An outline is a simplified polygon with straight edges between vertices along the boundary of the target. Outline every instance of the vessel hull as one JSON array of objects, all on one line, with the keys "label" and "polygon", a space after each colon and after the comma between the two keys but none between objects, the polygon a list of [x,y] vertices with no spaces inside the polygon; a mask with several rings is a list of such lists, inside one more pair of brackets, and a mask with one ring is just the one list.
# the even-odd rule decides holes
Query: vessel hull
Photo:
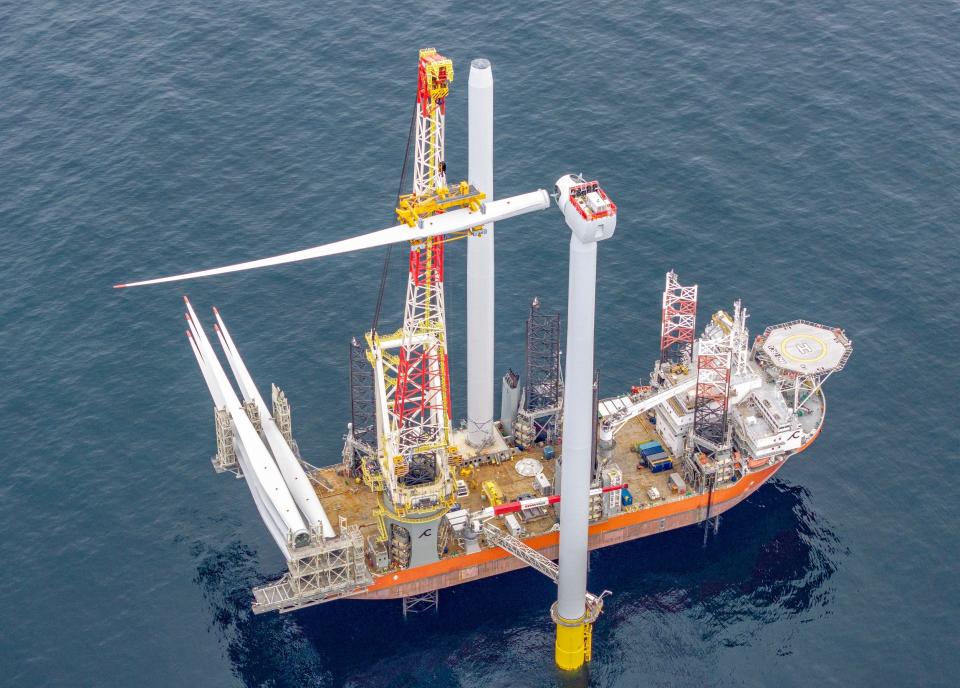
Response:
[{"label": "vessel hull", "polygon": [[[589,549],[594,550],[703,522],[732,508],[751,495],[771,478],[787,461],[783,461],[765,469],[751,473],[733,485],[715,490],[712,497],[705,494],[621,514],[589,527]],[[488,548],[472,554],[466,554],[419,567],[389,573],[376,579],[370,586],[350,599],[384,600],[411,596],[451,587],[520,569],[527,565],[500,548]],[[558,556],[559,532],[551,532],[525,539],[525,543],[554,561]]]}]

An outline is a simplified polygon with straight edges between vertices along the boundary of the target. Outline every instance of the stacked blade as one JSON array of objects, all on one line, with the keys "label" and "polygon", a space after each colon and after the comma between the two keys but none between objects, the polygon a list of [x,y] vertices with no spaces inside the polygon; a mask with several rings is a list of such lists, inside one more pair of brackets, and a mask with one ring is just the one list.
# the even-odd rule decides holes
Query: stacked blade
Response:
[{"label": "stacked blade", "polygon": [[237,459],[262,519],[282,552],[291,559],[291,548],[309,544],[313,533],[332,538],[335,533],[302,467],[284,438],[263,401],[222,320],[217,312],[217,334],[245,401],[254,403],[259,412],[263,436],[255,428],[230,382],[190,302],[185,298],[189,329],[187,336],[216,408],[229,413]]}]

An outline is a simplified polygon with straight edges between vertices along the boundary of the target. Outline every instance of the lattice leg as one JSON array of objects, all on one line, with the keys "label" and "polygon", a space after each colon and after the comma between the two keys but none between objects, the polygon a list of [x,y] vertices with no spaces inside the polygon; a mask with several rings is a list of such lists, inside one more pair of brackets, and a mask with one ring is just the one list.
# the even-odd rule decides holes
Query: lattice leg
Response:
[{"label": "lattice leg", "polygon": [[405,618],[412,613],[419,613],[431,610],[437,610],[439,605],[439,590],[436,590],[422,594],[409,596],[402,598],[403,610],[403,614]]}]

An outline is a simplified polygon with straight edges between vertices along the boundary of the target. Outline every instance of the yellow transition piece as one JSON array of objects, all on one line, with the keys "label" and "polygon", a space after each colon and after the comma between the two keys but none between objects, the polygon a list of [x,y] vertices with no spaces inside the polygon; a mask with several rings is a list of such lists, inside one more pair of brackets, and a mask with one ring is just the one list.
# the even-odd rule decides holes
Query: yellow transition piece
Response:
[{"label": "yellow transition piece", "polygon": [[576,625],[570,625],[556,624],[555,662],[560,669],[569,671],[581,668],[588,659],[590,654],[590,638],[589,625],[582,622]]}]

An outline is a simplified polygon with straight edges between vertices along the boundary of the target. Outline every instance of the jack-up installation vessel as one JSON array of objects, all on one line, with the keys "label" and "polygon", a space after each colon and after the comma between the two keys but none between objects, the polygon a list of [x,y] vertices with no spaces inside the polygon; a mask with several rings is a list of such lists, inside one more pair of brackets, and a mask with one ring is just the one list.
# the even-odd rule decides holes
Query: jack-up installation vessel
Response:
[{"label": "jack-up installation vessel", "polygon": [[[454,75],[451,61],[429,48],[419,54],[411,192],[398,198],[397,225],[365,235],[266,259],[119,286],[136,286],[224,274],[400,243],[410,246],[403,325],[393,333],[379,331],[379,309],[372,328],[349,343],[350,415],[341,462],[319,468],[305,461],[293,436],[289,401],[275,384],[267,407],[219,311],[214,331],[240,393],[236,392],[190,302],[186,301],[189,343],[214,402],[215,470],[243,476],[264,523],[286,560],[288,571],[280,580],[253,590],[254,612],[288,611],[340,599],[403,599],[404,613],[437,606],[439,590],[529,565],[558,582],[556,662],[562,669],[577,669],[590,659],[592,628],[606,596],[586,593],[587,551],[717,518],[762,486],[794,455],[808,448],[822,430],[826,408],[822,382],[845,365],[853,347],[843,330],[800,319],[772,326],[751,341],[741,302],[711,315],[697,337],[698,290],[667,271],[662,295],[660,352],[647,381],[616,397],[599,400],[593,362],[593,329],[597,242],[613,235],[618,209],[597,182],[567,174],[555,183],[553,196],[571,231],[566,376],[561,369],[561,319],[533,298],[526,330],[526,359],[522,375],[510,370],[502,377],[499,419],[494,415],[494,223],[550,207],[550,196],[544,190],[493,200],[493,77],[488,60],[473,60],[469,80],[469,181],[447,184],[444,148],[446,101]],[[452,426],[444,296],[445,242],[467,238],[467,417],[459,429]]]}]

